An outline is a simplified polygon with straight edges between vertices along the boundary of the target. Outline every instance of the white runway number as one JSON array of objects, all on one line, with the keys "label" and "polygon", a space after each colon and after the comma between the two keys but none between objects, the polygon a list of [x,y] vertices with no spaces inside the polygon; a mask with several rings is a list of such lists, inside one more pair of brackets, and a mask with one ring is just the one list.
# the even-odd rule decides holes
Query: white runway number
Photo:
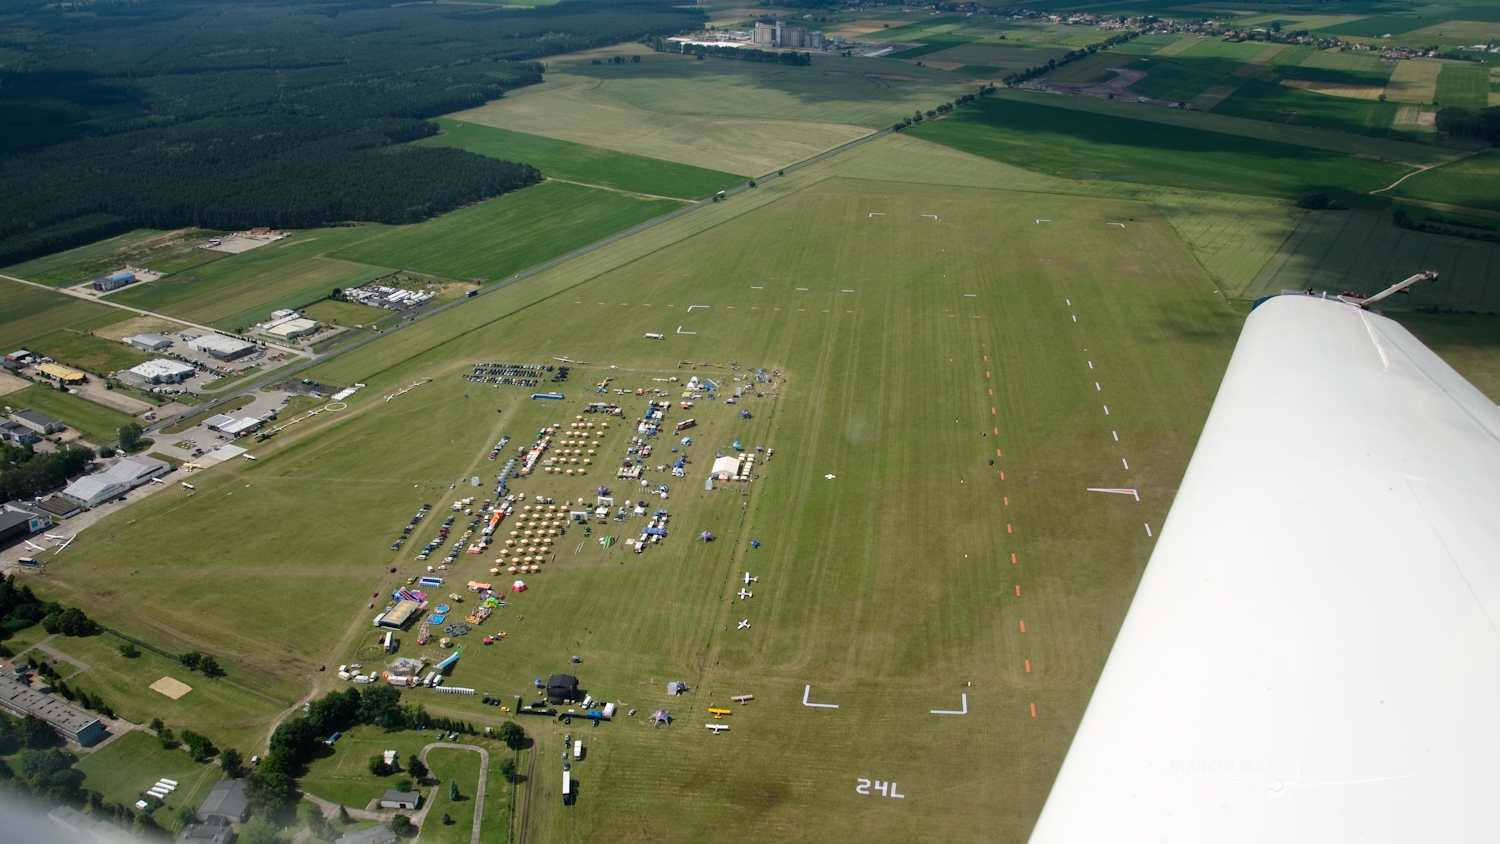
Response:
[{"label": "white runway number", "polygon": [[877,792],[882,796],[901,799],[906,796],[897,792],[897,783],[893,781],[888,783],[883,781],[857,778],[856,793],[863,795],[870,795]]}]

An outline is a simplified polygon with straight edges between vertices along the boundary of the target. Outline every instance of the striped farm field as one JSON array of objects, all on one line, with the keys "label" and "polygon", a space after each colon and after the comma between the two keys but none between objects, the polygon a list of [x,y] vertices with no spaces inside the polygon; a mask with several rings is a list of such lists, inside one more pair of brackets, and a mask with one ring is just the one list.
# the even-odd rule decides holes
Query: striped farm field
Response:
[{"label": "striped farm field", "polygon": [[1392,195],[1471,208],[1500,212],[1500,155],[1489,151],[1413,175],[1388,193]]},{"label": "striped farm field", "polygon": [[120,313],[117,309],[6,279],[0,278],[0,346],[8,348],[17,347],[29,339],[92,320]]}]

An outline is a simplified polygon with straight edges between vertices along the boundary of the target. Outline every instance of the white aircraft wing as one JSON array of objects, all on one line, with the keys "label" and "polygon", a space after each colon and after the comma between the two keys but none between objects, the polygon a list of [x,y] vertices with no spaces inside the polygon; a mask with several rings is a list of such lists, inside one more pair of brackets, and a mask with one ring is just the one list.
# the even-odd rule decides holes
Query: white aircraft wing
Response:
[{"label": "white aircraft wing", "polygon": [[1500,826],[1500,494],[1500,410],[1396,322],[1334,300],[1289,295],[1271,298],[1250,314],[1187,472],[1086,713],[1030,840],[1035,844],[1094,842],[1466,842],[1495,840]]}]

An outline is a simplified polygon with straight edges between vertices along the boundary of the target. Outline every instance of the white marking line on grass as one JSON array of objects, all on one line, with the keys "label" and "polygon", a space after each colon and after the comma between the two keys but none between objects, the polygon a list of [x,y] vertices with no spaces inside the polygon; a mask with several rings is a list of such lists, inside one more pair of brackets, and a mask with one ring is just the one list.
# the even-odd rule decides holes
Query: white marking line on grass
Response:
[{"label": "white marking line on grass", "polygon": [[840,292],[847,293],[852,293],[855,291],[851,289],[844,289]]},{"label": "white marking line on grass", "polygon": [[961,694],[962,706],[962,710],[930,710],[930,714],[945,715],[964,715],[968,714],[967,699],[967,693]]},{"label": "white marking line on grass", "polygon": [[677,334],[683,334],[694,335],[698,332],[690,332],[684,331],[682,326],[679,326],[677,330]]},{"label": "white marking line on grass", "polygon": [[1109,415],[1109,410],[1107,405],[1104,405],[1103,407],[1106,415]]},{"label": "white marking line on grass", "polygon": [[712,306],[705,305],[690,305],[687,309],[688,312],[695,308],[701,308],[708,309]]},{"label": "white marking line on grass", "polygon": [[939,220],[938,215],[932,214],[922,214],[923,218],[930,217],[936,221]]},{"label": "white marking line on grass", "polygon": [[1088,365],[1091,370],[1094,369],[1094,365],[1093,367],[1092,361],[1088,361]]},{"label": "white marking line on grass", "polygon": [[839,708],[837,704],[815,703],[809,702],[810,690],[810,685],[807,685],[804,692],[803,705],[808,707],[821,708]]},{"label": "white marking line on grass", "polygon": [[795,288],[795,290],[800,291],[804,291],[804,292],[808,290],[808,288],[802,288],[798,287],[800,288]]},{"label": "white marking line on grass", "polygon": [[1122,227],[1123,229],[1126,225],[1122,223],[1110,222],[1106,225]]},{"label": "white marking line on grass", "polygon": [[1100,386],[1099,382],[1095,381],[1096,387],[1096,391],[1102,391],[1102,387]]},{"label": "white marking line on grass", "polygon": [[870,212],[868,217],[881,216],[885,216],[885,212]]},{"label": "white marking line on grass", "polygon": [[977,297],[977,294],[964,294],[965,297],[974,298],[972,297]]},{"label": "white marking line on grass", "polygon": [[1052,222],[1052,220],[1048,219],[1037,219],[1035,220],[1036,224],[1040,224],[1046,222]]},{"label": "white marking line on grass", "polygon": [[1087,488],[1087,491],[1117,494],[1128,494],[1134,497],[1136,501],[1140,500],[1137,490],[1125,488]]},{"label": "white marking line on grass", "polygon": [[750,290],[751,289],[755,289],[757,290],[764,289],[762,286],[751,286]]},{"label": "white marking line on grass", "polygon": [[1125,469],[1128,470],[1130,468],[1126,459],[1122,457],[1122,463]]},{"label": "white marking line on grass", "polygon": [[1145,529],[1149,537],[1153,537],[1149,523],[1145,523]]},{"label": "white marking line on grass", "polygon": [[1072,320],[1075,324],[1078,321],[1076,315],[1072,315]]},{"label": "white marking line on grass", "polygon": [[1114,438],[1114,439],[1118,443],[1119,439],[1117,431],[1112,430],[1112,434]]}]

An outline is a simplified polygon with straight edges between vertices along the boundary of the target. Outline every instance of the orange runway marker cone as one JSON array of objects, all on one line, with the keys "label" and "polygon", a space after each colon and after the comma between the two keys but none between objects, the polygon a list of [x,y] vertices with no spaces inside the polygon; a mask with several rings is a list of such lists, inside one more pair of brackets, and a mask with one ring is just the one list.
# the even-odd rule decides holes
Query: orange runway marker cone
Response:
[{"label": "orange runway marker cone", "polygon": [[1029,659],[1025,661],[1025,669],[1026,673],[1031,673],[1031,667]]}]

